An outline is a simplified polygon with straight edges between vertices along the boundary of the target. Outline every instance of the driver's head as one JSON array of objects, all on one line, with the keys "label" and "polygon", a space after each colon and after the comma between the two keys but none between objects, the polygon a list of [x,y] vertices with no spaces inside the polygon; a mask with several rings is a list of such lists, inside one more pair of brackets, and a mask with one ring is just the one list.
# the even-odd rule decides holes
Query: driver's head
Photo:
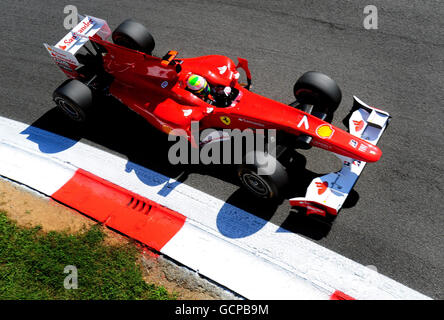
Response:
[{"label": "driver's head", "polygon": [[193,92],[197,94],[209,94],[210,92],[210,88],[206,79],[201,76],[193,74],[187,79],[187,87]]}]

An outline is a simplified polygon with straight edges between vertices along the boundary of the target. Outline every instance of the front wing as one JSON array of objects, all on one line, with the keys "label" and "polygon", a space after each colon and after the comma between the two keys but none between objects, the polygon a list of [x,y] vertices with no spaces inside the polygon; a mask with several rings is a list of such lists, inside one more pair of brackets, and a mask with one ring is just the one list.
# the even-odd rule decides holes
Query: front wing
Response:
[{"label": "front wing", "polygon": [[[298,207],[303,207],[307,209],[307,215],[314,214],[326,216],[326,214],[337,215],[364,168],[366,162],[360,161],[347,157],[336,154],[343,164],[340,171],[315,178],[310,184],[307,190],[305,197],[299,197],[290,199],[290,205]],[[390,116],[387,112],[378,109],[367,105],[355,96],[352,112],[349,119],[349,130],[350,134],[363,139],[375,145],[381,137],[389,122]],[[354,147],[359,148],[367,146],[358,144],[358,142],[351,139],[350,144]]]}]

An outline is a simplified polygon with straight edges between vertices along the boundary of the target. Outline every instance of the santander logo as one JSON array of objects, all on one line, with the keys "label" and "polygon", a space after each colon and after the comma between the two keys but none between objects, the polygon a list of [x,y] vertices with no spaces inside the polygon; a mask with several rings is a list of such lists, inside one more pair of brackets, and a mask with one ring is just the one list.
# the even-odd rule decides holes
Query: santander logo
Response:
[{"label": "santander logo", "polygon": [[[81,27],[77,26],[74,30],[73,28],[73,32],[82,34],[83,33],[91,26],[94,24],[93,20],[89,19],[87,21],[83,21],[80,26]],[[74,33],[72,36],[64,40],[63,43],[66,45],[59,45],[59,48],[63,50],[64,50],[74,42],[78,38]]]},{"label": "santander logo", "polygon": [[353,120],[353,124],[354,122],[356,132],[358,132],[362,130],[364,126],[364,122],[363,120],[357,121],[358,120]]},{"label": "santander logo", "polygon": [[87,22],[84,21],[82,26],[75,32],[79,33],[83,33],[87,28],[93,24],[93,21],[90,19],[89,18]]},{"label": "santander logo", "polygon": [[322,182],[316,182],[316,186],[318,189],[318,195],[321,195],[327,190],[328,186],[328,182],[326,181]]}]

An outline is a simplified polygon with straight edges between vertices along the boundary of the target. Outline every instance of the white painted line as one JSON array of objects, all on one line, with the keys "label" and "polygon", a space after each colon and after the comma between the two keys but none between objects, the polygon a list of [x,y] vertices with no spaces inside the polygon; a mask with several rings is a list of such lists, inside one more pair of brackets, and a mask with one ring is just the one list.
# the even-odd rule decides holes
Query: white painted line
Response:
[{"label": "white painted line", "polygon": [[47,195],[51,195],[63,186],[74,174],[74,170],[66,167],[66,165],[55,161],[48,161],[48,158],[43,154],[30,151],[25,151],[20,148],[2,141],[0,144],[0,171],[2,176],[9,177],[23,184],[31,186],[35,189]]},{"label": "white painted line", "polygon": [[328,299],[332,293],[320,287],[314,286],[313,283],[261,257],[254,254],[248,249],[244,249],[198,227],[187,221],[184,226],[162,249],[162,253],[172,257],[209,278],[213,279],[249,299],[259,299],[263,300],[282,299],[306,300],[310,299],[321,300]]},{"label": "white painted line", "polygon": [[[429,299],[428,297],[370,269],[302,237],[282,229],[249,213],[193,188],[121,158],[90,146],[64,138],[24,124],[0,117],[0,175],[25,183],[34,188],[42,188],[50,191],[70,174],[61,174],[50,166],[54,162],[67,170],[81,168],[187,216],[186,224],[164,248],[165,254],[249,299],[302,298],[327,298],[337,289],[357,299]],[[257,281],[261,282],[261,293],[257,287]],[[48,182],[41,182],[42,176],[47,178]],[[26,171],[20,172],[26,166]]]}]

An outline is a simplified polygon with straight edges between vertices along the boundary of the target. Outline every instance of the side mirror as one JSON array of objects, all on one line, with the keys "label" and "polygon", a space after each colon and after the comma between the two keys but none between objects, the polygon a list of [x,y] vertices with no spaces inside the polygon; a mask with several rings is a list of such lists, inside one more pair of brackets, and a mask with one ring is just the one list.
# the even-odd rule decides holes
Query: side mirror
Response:
[{"label": "side mirror", "polygon": [[178,53],[177,51],[171,50],[162,58],[161,64],[164,65],[168,65],[174,60]]}]

